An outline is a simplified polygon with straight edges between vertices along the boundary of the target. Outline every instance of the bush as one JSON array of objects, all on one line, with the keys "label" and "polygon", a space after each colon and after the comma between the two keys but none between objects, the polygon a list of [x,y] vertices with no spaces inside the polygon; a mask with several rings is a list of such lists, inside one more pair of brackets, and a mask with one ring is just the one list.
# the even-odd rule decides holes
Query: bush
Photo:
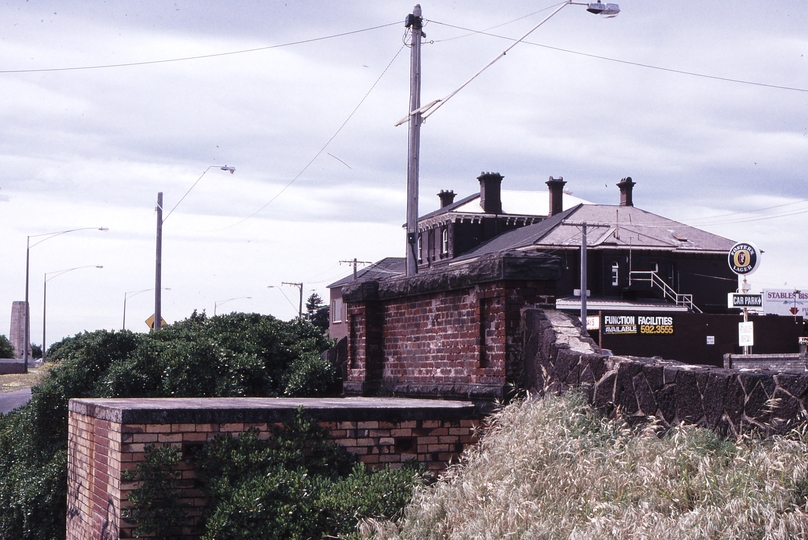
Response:
[{"label": "bush", "polygon": [[227,435],[217,437],[206,445],[201,453],[199,462],[206,490],[214,500],[205,521],[205,540],[258,539],[292,540],[350,535],[360,520],[367,518],[390,518],[399,511],[411,497],[414,486],[423,483],[423,474],[419,469],[410,467],[394,470],[387,469],[371,473],[343,448],[327,441],[327,433],[307,420],[300,412],[293,422],[263,438],[257,430],[248,431],[237,438]]},{"label": "bush", "polygon": [[32,390],[32,398],[27,405],[5,416],[0,415],[0,538],[43,539],[63,538],[65,534],[66,464],[68,399],[78,397],[243,396],[277,396],[301,391],[313,396],[334,385],[335,375],[314,359],[331,344],[316,327],[304,321],[283,322],[272,317],[254,314],[238,314],[209,318],[194,312],[190,318],[149,334],[100,330],[82,333],[53,345],[47,356],[56,364],[42,384]]},{"label": "bush", "polygon": [[126,479],[140,482],[139,486],[128,495],[132,506],[123,510],[123,519],[139,523],[135,532],[137,536],[148,535],[157,540],[169,540],[179,533],[179,524],[187,511],[179,501],[179,486],[182,474],[175,468],[181,458],[180,448],[172,445],[157,447],[149,444],[145,449],[145,460],[138,464],[134,474],[128,475]]},{"label": "bush", "polygon": [[15,358],[16,356],[14,347],[5,335],[0,335],[0,359],[8,359]]}]

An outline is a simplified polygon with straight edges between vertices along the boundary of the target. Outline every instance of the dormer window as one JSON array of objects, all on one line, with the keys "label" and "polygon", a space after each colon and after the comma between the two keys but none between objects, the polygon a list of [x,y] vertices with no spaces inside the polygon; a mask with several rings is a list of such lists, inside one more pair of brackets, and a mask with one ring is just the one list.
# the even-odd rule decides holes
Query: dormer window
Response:
[{"label": "dormer window", "polygon": [[440,231],[440,253],[441,257],[448,256],[449,248],[448,243],[449,245],[449,241],[448,228],[443,226]]},{"label": "dormer window", "polygon": [[611,285],[617,287],[615,286],[619,286],[619,264],[617,261],[613,261],[611,268],[612,270],[612,280]]}]

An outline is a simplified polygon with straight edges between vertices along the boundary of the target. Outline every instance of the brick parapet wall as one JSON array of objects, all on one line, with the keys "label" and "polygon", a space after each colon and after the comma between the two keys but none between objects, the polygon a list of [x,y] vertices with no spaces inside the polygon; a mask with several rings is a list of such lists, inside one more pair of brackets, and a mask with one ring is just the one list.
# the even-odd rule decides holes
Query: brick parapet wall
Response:
[{"label": "brick parapet wall", "polygon": [[725,368],[752,370],[759,369],[767,369],[779,371],[802,372],[808,371],[808,355],[805,351],[801,353],[761,354],[726,354],[723,356]]},{"label": "brick parapet wall", "polygon": [[526,305],[546,304],[554,298],[555,282],[563,271],[558,257],[520,252],[507,252],[451,267],[406,278],[360,281],[347,285],[341,292],[349,314],[348,365],[343,387],[347,394],[372,395],[378,392],[397,395],[485,400],[502,399],[507,383],[518,383],[522,377],[521,342],[514,339],[521,324],[521,309]]},{"label": "brick parapet wall", "polygon": [[[271,428],[290,421],[300,406],[319,425],[329,430],[331,440],[357,456],[369,467],[398,467],[408,460],[417,460],[430,470],[439,471],[460,454],[465,447],[476,442],[476,428],[480,423],[480,416],[471,403],[431,400],[352,398],[341,399],[241,398],[194,399],[71,399],[69,420],[67,540],[133,538],[136,525],[122,520],[120,511],[128,505],[127,496],[137,485],[122,478],[123,471],[135,470],[137,464],[143,461],[146,445],[178,445],[187,457],[192,449],[220,434],[239,434],[254,427],[267,437]],[[202,509],[208,501],[198,484],[197,475],[192,462],[180,461],[182,502],[189,506],[189,522],[184,525],[182,539],[199,538],[200,532],[196,527]]]},{"label": "brick parapet wall", "polygon": [[654,417],[665,427],[684,422],[710,428],[720,433],[735,436],[754,430],[766,434],[781,433],[805,419],[808,402],[808,373],[788,373],[763,370],[743,371],[650,358],[608,356],[601,351],[588,336],[581,336],[580,322],[569,316],[552,310],[525,309],[523,315],[524,323],[521,334],[524,345],[528,386],[539,392],[581,388],[596,407],[605,412],[639,420]]}]

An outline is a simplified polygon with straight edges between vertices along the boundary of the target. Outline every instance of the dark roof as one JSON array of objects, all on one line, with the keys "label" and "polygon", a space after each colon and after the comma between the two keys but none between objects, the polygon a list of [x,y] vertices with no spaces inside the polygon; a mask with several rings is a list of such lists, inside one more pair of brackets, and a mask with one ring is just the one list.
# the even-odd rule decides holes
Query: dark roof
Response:
[{"label": "dark roof", "polygon": [[425,220],[435,216],[451,212],[457,208],[462,206],[475,199],[479,199],[480,195],[476,193],[454,202],[446,206],[422,216],[418,217],[419,221]]},{"label": "dark roof", "polygon": [[682,253],[726,253],[734,245],[734,241],[631,206],[585,204],[574,207],[541,222],[507,232],[455,259],[459,262],[491,253],[506,250],[535,248],[554,249],[569,247],[579,247],[581,243],[581,223],[587,223],[587,245],[592,249],[622,249],[626,248],[667,251]]},{"label": "dark roof", "polygon": [[546,234],[583,205],[579,205],[537,223],[512,230],[497,236],[462,255],[455,258],[450,262],[459,262],[502,251],[516,249],[523,246],[528,246]]},{"label": "dark roof", "polygon": [[[357,271],[356,281],[377,280],[383,280],[389,278],[403,275],[406,271],[406,259],[401,257],[387,257],[369,266]],[[346,285],[355,281],[353,274],[352,274],[327,286],[329,288],[341,287]]]}]

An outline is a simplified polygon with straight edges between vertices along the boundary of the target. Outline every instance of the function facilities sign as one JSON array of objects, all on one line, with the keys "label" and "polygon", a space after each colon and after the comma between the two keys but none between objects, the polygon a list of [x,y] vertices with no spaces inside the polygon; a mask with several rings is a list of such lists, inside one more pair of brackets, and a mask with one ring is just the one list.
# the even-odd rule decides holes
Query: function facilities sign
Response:
[{"label": "function facilities sign", "polygon": [[609,335],[669,335],[674,333],[674,324],[672,316],[636,315],[604,315],[602,329],[603,333]]},{"label": "function facilities sign", "polygon": [[788,316],[802,316],[808,319],[808,292],[804,292],[792,289],[769,289],[762,292],[762,306],[765,314],[770,314]]}]

